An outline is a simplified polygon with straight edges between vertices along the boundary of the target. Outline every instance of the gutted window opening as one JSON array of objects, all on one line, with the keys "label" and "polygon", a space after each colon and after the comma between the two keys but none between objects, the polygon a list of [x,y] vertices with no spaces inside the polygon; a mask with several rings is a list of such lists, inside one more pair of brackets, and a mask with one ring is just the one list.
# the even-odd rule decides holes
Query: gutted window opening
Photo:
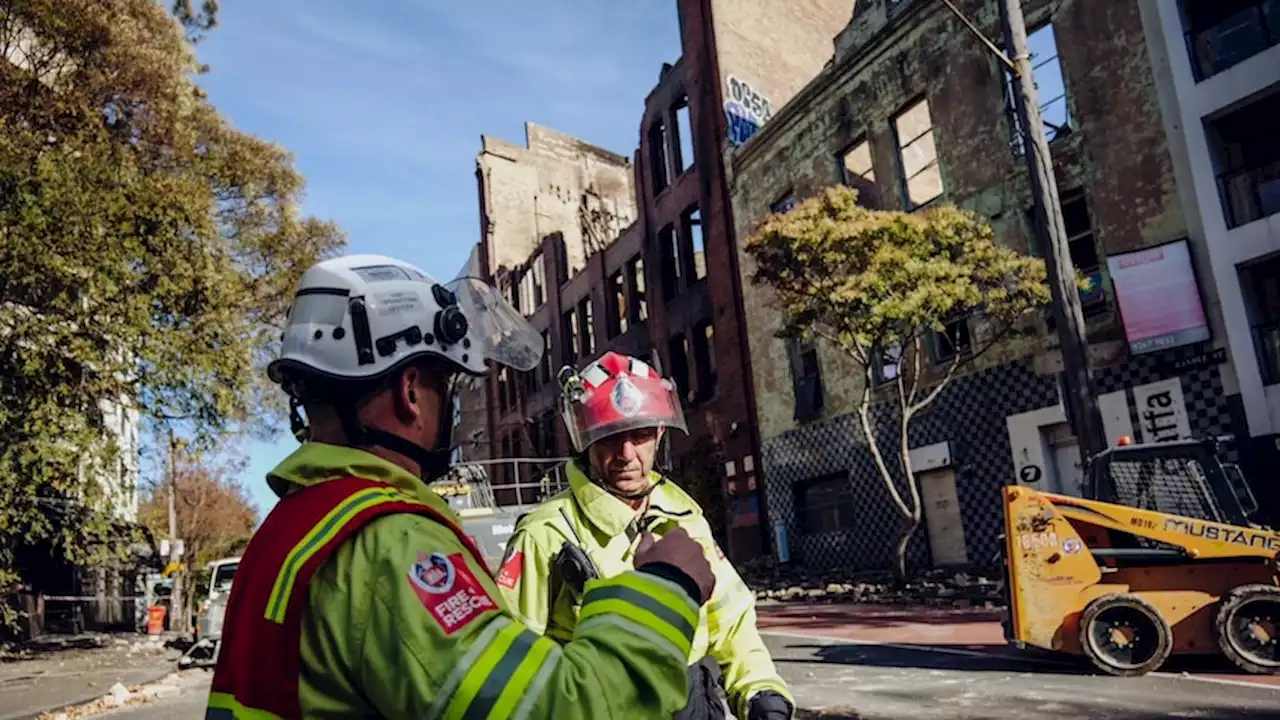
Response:
[{"label": "gutted window opening", "polygon": [[662,265],[662,280],[664,297],[669,301],[678,295],[680,291],[680,280],[683,263],[680,250],[679,238],[674,226],[668,225],[659,232],[659,242]]},{"label": "gutted window opening", "polygon": [[870,145],[866,138],[856,142],[838,156],[843,183],[858,191],[858,204],[869,209],[879,209],[879,198]]},{"label": "gutted window opening", "polygon": [[627,288],[623,271],[621,269],[610,275],[608,280],[609,296],[608,335],[610,339],[626,332],[629,326],[630,316]]},{"label": "gutted window opening", "polygon": [[556,457],[558,453],[556,431],[556,414],[551,410],[538,416],[533,423],[534,445],[535,452],[541,457],[549,458]]},{"label": "gutted window opening", "polygon": [[706,277],[706,263],[703,228],[701,222],[700,210],[695,206],[684,214],[682,224],[685,229],[685,234],[689,239],[687,265],[691,266],[686,269],[693,281]]},{"label": "gutted window opening", "polygon": [[898,156],[902,180],[903,207],[908,211],[917,209],[940,197],[943,193],[943,186],[929,105],[926,99],[921,99],[896,116],[893,121],[898,145]]},{"label": "gutted window opening", "polygon": [[542,252],[538,252],[532,262],[531,272],[532,294],[535,309],[540,308],[546,301],[546,284],[545,257]]},{"label": "gutted window opening", "polygon": [[821,369],[816,344],[811,336],[807,336],[790,340],[790,351],[795,401],[794,419],[798,422],[805,422],[819,416],[824,406],[824,391],[821,378]]},{"label": "gutted window opening", "polygon": [[591,296],[587,296],[579,302],[577,314],[579,325],[581,357],[590,357],[595,351],[594,321],[593,314],[593,304]]},{"label": "gutted window opening", "polygon": [[694,326],[693,341],[694,362],[697,369],[697,400],[701,402],[713,398],[716,394],[718,380],[714,343],[714,328],[712,320],[705,320]]},{"label": "gutted window opening", "polygon": [[667,188],[670,182],[670,169],[668,142],[668,134],[665,121],[660,118],[652,123],[648,132],[648,142],[650,165],[650,171],[653,193],[657,195]]},{"label": "gutted window opening", "polygon": [[508,369],[504,367],[499,371],[498,378],[498,392],[499,408],[501,412],[506,412],[508,408],[507,385],[508,387]]},{"label": "gutted window opening", "polygon": [[[1064,76],[1058,52],[1053,23],[1047,23],[1040,26],[1028,35],[1028,46],[1038,101],[1047,140],[1051,143],[1058,138],[1066,136],[1071,130],[1071,118]],[[1014,90],[1013,75],[1006,69],[1003,73],[1005,81],[1006,112],[1011,133],[1010,144],[1012,151],[1018,156],[1024,152],[1023,131],[1014,100]]]},{"label": "gutted window opening", "polygon": [[688,401],[690,393],[689,353],[689,344],[686,336],[682,333],[672,337],[669,341],[669,355],[672,362],[670,376],[677,385],[682,402]]},{"label": "gutted window opening", "polygon": [[564,285],[569,280],[569,269],[567,251],[567,243],[565,242],[562,234],[556,233],[553,238],[554,249],[556,253],[556,273],[558,285]]},{"label": "gutted window opening", "polygon": [[644,322],[647,318],[647,298],[644,262],[643,257],[637,256],[629,264],[629,271],[631,276],[635,299],[629,307],[630,319],[632,323]]},{"label": "gutted window opening", "polygon": [[895,381],[898,376],[898,363],[902,351],[900,343],[894,343],[876,352],[873,368],[873,378],[878,383],[885,383]]},{"label": "gutted window opening", "polygon": [[679,174],[686,172],[695,164],[695,154],[694,137],[692,128],[690,110],[687,97],[682,97],[675,107],[674,113],[676,120],[676,130],[679,141],[677,163]]},{"label": "gutted window opening", "polygon": [[563,346],[562,350],[566,363],[574,363],[582,354],[578,323],[575,310],[570,309],[562,317],[562,340]]},{"label": "gutted window opening", "polygon": [[[1087,316],[1093,316],[1106,310],[1109,306],[1104,284],[1104,265],[1098,252],[1095,233],[1093,229],[1087,196],[1083,188],[1069,188],[1060,192],[1060,205],[1069,252],[1073,267],[1087,280],[1087,287],[1079,289],[1082,308]],[[1033,209],[1027,209],[1026,214],[1027,222],[1034,232],[1031,247],[1033,254],[1043,258],[1045,254],[1045,242],[1037,225]],[[1051,315],[1048,320],[1052,330],[1053,320]]]},{"label": "gutted window opening", "polygon": [[[502,463],[499,467],[500,484],[505,485],[509,485],[513,484],[514,480],[510,465]],[[503,435],[500,441],[502,457],[506,458],[513,457],[512,452],[512,438],[510,432]]]},{"label": "gutted window opening", "polygon": [[1061,202],[1064,224],[1070,254],[1074,268],[1088,280],[1088,287],[1079,291],[1083,309],[1087,312],[1096,312],[1107,307],[1107,298],[1103,284],[1103,268],[1098,252],[1086,195],[1082,188],[1062,194]]},{"label": "gutted window opening", "polygon": [[550,383],[552,378],[553,352],[551,334],[549,330],[542,331],[543,345],[543,355],[539,365],[540,379],[543,385]]},{"label": "gutted window opening", "polygon": [[953,360],[958,354],[963,356],[972,351],[971,339],[967,319],[961,318],[946,324],[942,332],[930,331],[932,355],[936,363],[941,363]]}]

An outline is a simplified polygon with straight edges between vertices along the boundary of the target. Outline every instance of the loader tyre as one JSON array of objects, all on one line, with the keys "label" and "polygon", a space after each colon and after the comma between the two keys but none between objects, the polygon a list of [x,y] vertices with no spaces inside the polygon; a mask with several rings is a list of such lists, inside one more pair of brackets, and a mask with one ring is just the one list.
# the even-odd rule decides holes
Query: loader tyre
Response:
[{"label": "loader tyre", "polygon": [[1254,584],[1236,587],[1226,594],[1220,602],[1214,624],[1215,638],[1221,651],[1234,665],[1251,674],[1280,674],[1280,588],[1270,585]]},{"label": "loader tyre", "polygon": [[1086,606],[1080,620],[1080,644],[1092,664],[1104,673],[1115,676],[1135,676],[1144,675],[1159,668],[1171,654],[1173,643],[1173,632],[1167,621],[1156,608],[1136,595],[1128,593],[1117,593],[1099,597]]}]

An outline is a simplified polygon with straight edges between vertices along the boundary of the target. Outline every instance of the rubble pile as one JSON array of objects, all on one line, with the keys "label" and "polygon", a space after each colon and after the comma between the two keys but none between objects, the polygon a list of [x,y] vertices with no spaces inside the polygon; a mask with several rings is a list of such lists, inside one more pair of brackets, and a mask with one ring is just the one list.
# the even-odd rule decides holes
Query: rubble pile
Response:
[{"label": "rubble pile", "polygon": [[40,716],[39,720],[72,720],[100,715],[109,710],[130,705],[136,705],[180,693],[180,679],[176,673],[155,682],[127,687],[119,682],[111,687],[107,694],[96,700],[75,707],[47,713]]},{"label": "rubble pile", "polygon": [[991,577],[964,572],[931,570],[919,573],[904,584],[897,583],[888,571],[833,571],[813,573],[802,569],[775,569],[760,564],[741,569],[744,580],[755,590],[758,604],[779,602],[826,603],[853,603],[996,608],[1004,605],[1001,582]]}]

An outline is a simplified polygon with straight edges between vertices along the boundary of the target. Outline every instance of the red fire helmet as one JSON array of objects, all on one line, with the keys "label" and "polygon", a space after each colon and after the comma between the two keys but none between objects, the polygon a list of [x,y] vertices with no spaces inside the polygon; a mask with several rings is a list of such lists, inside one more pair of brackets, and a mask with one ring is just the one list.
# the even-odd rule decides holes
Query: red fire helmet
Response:
[{"label": "red fire helmet", "polygon": [[608,352],[579,373],[566,366],[560,373],[562,388],[562,414],[576,452],[582,452],[602,438],[640,428],[675,428],[688,435],[688,429],[675,384],[661,376],[653,367],[641,360],[613,352]]}]

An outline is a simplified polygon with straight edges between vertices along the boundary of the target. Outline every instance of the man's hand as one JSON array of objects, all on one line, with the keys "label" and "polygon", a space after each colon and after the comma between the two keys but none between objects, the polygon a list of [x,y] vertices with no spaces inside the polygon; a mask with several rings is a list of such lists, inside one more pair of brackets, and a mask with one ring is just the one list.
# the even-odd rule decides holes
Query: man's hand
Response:
[{"label": "man's hand", "polygon": [[702,546],[692,539],[684,529],[677,528],[655,542],[653,536],[649,533],[642,534],[635,556],[634,565],[637,569],[643,569],[645,565],[656,564],[668,565],[683,573],[696,585],[701,596],[696,598],[700,605],[706,603],[711,597],[714,590],[716,579]]},{"label": "man's hand", "polygon": [[793,713],[793,709],[790,703],[781,695],[773,691],[765,690],[753,696],[750,702],[747,720],[791,720]]}]

